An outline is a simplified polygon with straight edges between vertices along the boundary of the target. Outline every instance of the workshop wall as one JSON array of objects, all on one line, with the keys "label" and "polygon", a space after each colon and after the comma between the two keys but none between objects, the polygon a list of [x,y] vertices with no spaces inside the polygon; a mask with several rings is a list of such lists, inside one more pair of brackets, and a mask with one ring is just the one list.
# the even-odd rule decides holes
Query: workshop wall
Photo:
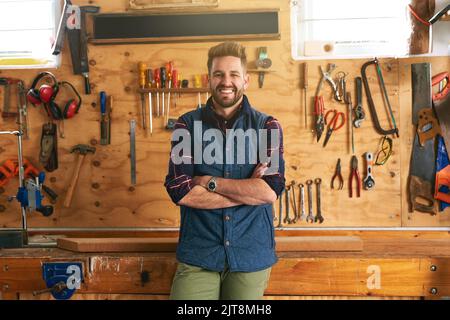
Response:
[{"label": "workshop wall", "polygon": [[[59,169],[47,175],[47,184],[59,194],[53,216],[46,218],[37,213],[29,214],[29,227],[174,227],[179,225],[179,208],[170,201],[163,186],[170,148],[170,132],[164,129],[163,118],[154,118],[152,137],[140,127],[140,97],[138,93],[138,62],[146,62],[150,68],[160,67],[172,60],[184,79],[193,80],[193,75],[206,73],[207,49],[218,42],[197,43],[144,44],[138,45],[89,45],[90,74],[92,95],[82,95],[83,103],[79,114],[64,122],[65,139],[58,138]],[[266,46],[273,63],[270,73],[266,74],[263,89],[258,88],[258,75],[252,72],[250,87],[247,92],[250,102],[258,109],[277,118],[281,122],[284,132],[286,167],[286,180],[304,183],[307,179],[322,178],[321,198],[324,223],[320,225],[301,222],[289,226],[328,227],[354,226],[360,227],[450,226],[450,213],[447,211],[432,217],[418,212],[409,215],[406,193],[406,185],[412,142],[410,64],[416,62],[432,62],[433,75],[450,69],[449,57],[401,59],[380,59],[389,96],[400,131],[400,138],[394,138],[393,154],[386,164],[372,169],[377,186],[371,191],[362,190],[361,198],[348,198],[351,151],[346,126],[335,133],[326,148],[316,142],[313,131],[313,96],[320,78],[319,66],[325,67],[330,61],[338,65],[335,73],[341,71],[348,73],[347,84],[354,100],[354,77],[360,75],[360,69],[365,60],[320,60],[308,61],[309,74],[308,101],[308,126],[304,126],[304,109],[300,78],[301,74],[301,62],[291,59],[290,15],[289,1],[266,0],[254,1],[222,0],[216,10],[279,9],[281,39],[268,41],[241,41],[246,46],[249,62],[257,60],[257,47]],[[361,128],[355,129],[356,149],[361,177],[365,175],[363,153],[369,151],[375,153],[381,137],[374,129],[364,93],[363,103],[367,117]],[[34,108],[29,105],[30,139],[24,141],[24,156],[38,166],[41,128],[46,121],[46,116],[42,107]],[[70,153],[71,147],[79,143],[96,145],[96,154],[86,156],[70,208],[63,208],[62,204],[76,163],[77,155]],[[114,97],[111,144],[106,147],[99,144],[99,91],[104,91]],[[20,227],[20,212],[17,202],[7,202],[6,196],[16,194],[17,181],[10,181],[1,195],[0,227]],[[73,75],[67,41],[62,56],[62,67],[52,71],[59,80],[70,81],[83,94],[83,77]],[[131,188],[129,152],[129,119],[137,119],[137,185]],[[76,4],[101,6],[101,12],[126,12],[129,1],[79,0]],[[176,117],[196,107],[197,95],[186,95],[177,99],[177,105],[171,107],[171,117]],[[0,140],[0,162],[17,156],[15,137],[2,136]],[[39,70],[1,70],[0,76],[21,78],[29,85]],[[331,190],[330,182],[338,157],[342,162],[344,190]],[[333,101],[330,87],[325,83],[323,91],[326,108],[334,107],[345,112],[346,106]],[[0,119],[1,130],[15,129],[14,121]],[[375,102],[381,105],[381,96],[377,85],[372,85]],[[381,123],[388,124],[388,114],[380,114]],[[376,83],[376,76],[374,72],[369,74],[370,80]],[[62,93],[56,101],[68,101]]]}]

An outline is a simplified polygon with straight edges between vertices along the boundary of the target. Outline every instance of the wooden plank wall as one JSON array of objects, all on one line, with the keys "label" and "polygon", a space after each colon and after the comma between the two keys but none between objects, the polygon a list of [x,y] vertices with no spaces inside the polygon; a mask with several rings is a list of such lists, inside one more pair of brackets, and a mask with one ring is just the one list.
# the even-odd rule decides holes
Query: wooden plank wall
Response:
[{"label": "wooden plank wall", "polygon": [[[179,223],[179,210],[170,200],[163,186],[168,161],[170,132],[164,131],[162,117],[154,121],[154,133],[150,137],[139,125],[137,133],[137,187],[130,189],[129,138],[129,119],[140,119],[140,99],[136,92],[138,87],[137,62],[144,61],[151,68],[162,67],[168,60],[173,60],[182,77],[192,81],[194,75],[206,73],[207,49],[217,42],[140,45],[89,46],[90,70],[93,94],[83,96],[83,104],[80,112],[76,117],[65,122],[66,139],[59,139],[59,170],[47,174],[47,182],[60,196],[54,215],[47,219],[35,213],[30,215],[29,227],[176,227]],[[290,14],[289,1],[266,0],[245,2],[234,0],[222,0],[216,10],[279,9],[281,39],[270,41],[244,41],[250,62],[256,60],[258,47],[267,45],[269,56],[273,61],[272,73],[267,74],[263,89],[258,89],[257,74],[251,74],[251,84],[247,93],[252,104],[262,111],[279,118],[284,130],[287,181],[295,180],[299,183],[314,178],[322,177],[322,211],[326,221],[321,225],[308,225],[314,227],[349,227],[450,226],[450,215],[446,211],[433,218],[416,212],[408,220],[406,195],[406,182],[412,141],[410,75],[410,63],[420,61],[431,61],[434,74],[450,69],[449,57],[402,59],[381,59],[382,68],[396,119],[401,129],[400,139],[394,137],[394,153],[386,165],[374,168],[375,190],[362,192],[361,198],[348,198],[348,181],[351,153],[346,129],[335,132],[326,150],[316,143],[312,130],[313,110],[312,99],[320,76],[319,67],[331,62],[337,65],[336,72],[343,71],[348,73],[348,85],[354,98],[354,77],[360,74],[360,67],[367,60],[309,60],[308,127],[304,126],[303,100],[300,88],[300,62],[291,59]],[[89,144],[94,140],[99,141],[99,92],[103,90],[114,97],[111,146],[97,146],[96,155],[87,155],[70,208],[61,208],[77,157],[69,149],[78,143]],[[363,101],[368,118],[360,129],[355,131],[360,174],[364,175],[362,154],[367,151],[376,152],[380,136],[374,131],[365,97]],[[42,124],[47,120],[43,109],[30,107],[31,139],[24,142],[25,156],[37,165]],[[6,201],[6,195],[16,194],[16,181],[9,183],[0,199],[6,211],[0,212],[0,227],[20,227],[19,205]],[[62,55],[62,67],[53,71],[59,80],[70,81],[83,93],[82,77],[72,75],[70,55],[66,45]],[[126,12],[128,1],[78,0],[76,4],[101,6],[101,12]],[[331,191],[329,184],[338,157],[341,158],[345,185],[342,191]],[[2,136],[0,140],[0,161],[17,156],[15,138]],[[172,117],[178,116],[196,107],[197,97],[192,95],[179,98],[176,109],[172,106]],[[1,70],[0,75],[21,78],[29,85],[39,70]],[[344,112],[345,106],[332,102],[330,86],[324,85],[325,104],[327,108],[336,107]],[[14,129],[14,123],[0,120],[1,130]],[[375,102],[381,104],[381,94],[373,86]],[[62,104],[69,99],[61,94],[56,101]],[[369,77],[375,84],[376,76],[371,70]],[[384,115],[380,117],[385,124],[388,118]],[[300,222],[295,226],[306,226],[306,222]]]}]

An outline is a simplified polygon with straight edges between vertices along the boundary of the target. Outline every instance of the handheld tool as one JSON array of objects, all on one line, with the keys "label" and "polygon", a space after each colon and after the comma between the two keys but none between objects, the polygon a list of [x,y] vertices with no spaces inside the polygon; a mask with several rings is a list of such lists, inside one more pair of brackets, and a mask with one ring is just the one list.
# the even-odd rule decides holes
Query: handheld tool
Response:
[{"label": "handheld tool", "polygon": [[109,127],[107,118],[106,107],[107,98],[106,93],[105,91],[101,91],[100,94],[100,110],[101,114],[100,127],[100,144],[103,145],[107,145],[108,143],[108,133]]},{"label": "handheld tool", "polygon": [[107,104],[108,122],[108,127],[107,144],[111,144],[111,125],[112,119],[113,101],[113,96],[111,95],[109,96],[108,97]]},{"label": "handheld tool", "polygon": [[164,119],[165,117],[165,94],[164,90],[166,87],[167,73],[166,73],[167,71],[165,67],[161,67],[160,70],[161,89],[163,89],[162,94],[162,115]]},{"label": "handheld tool", "polygon": [[81,6],[80,8],[81,14],[81,18],[80,22],[81,26],[80,37],[80,67],[81,73],[84,78],[85,82],[85,93],[90,95],[91,89],[89,79],[89,65],[87,47],[87,40],[86,15],[89,13],[98,13],[101,7],[95,6]]},{"label": "handheld tool", "polygon": [[171,61],[166,64],[167,74],[167,84],[168,88],[167,101],[167,112],[165,120],[166,127],[167,125],[169,120],[170,114],[170,100],[171,96],[172,80],[173,66],[173,62]]},{"label": "handheld tool", "polygon": [[62,10],[61,16],[58,27],[56,36],[56,40],[53,45],[52,48],[52,54],[54,55],[58,55],[62,51],[63,47],[66,30],[67,21],[72,12],[69,9],[72,4],[70,0],[64,0]]},{"label": "handheld tool", "polygon": [[320,65],[320,69],[322,76],[319,82],[319,84],[316,91],[316,96],[319,96],[323,85],[323,82],[326,81],[329,83],[333,91],[333,95],[335,100],[340,102],[343,98],[340,96],[338,88],[331,75],[334,70],[335,70],[336,66],[335,64],[329,63],[328,66],[327,71],[322,70],[324,69]]},{"label": "handheld tool", "polygon": [[343,178],[341,172],[341,159],[339,158],[337,162],[335,172],[332,178],[331,183],[331,189],[334,189],[334,183],[335,179],[337,179],[339,184],[337,188],[338,190],[342,190],[343,188],[344,183]]},{"label": "handheld tool", "polygon": [[355,78],[356,86],[356,100],[357,104],[354,108],[354,112],[355,116],[353,123],[354,127],[358,128],[360,127],[363,120],[365,120],[365,113],[362,106],[362,79],[361,77],[357,77]]},{"label": "handheld tool", "polygon": [[374,180],[372,175],[373,159],[373,155],[371,152],[367,152],[365,153],[366,165],[366,176],[363,181],[364,187],[367,190],[372,190],[375,185],[375,180]]},{"label": "handheld tool", "polygon": [[4,85],[4,100],[3,109],[1,114],[2,118],[15,118],[18,116],[19,112],[18,108],[14,109],[16,110],[11,110],[11,92],[12,88],[16,86],[18,82],[18,80],[10,78],[0,78],[0,85]]},{"label": "handheld tool", "polygon": [[283,222],[286,224],[291,224],[292,222],[289,215],[290,213],[290,199],[289,195],[290,191],[290,187],[288,184],[285,189],[285,199],[286,211],[286,215]]},{"label": "handheld tool", "polygon": [[306,222],[314,223],[313,207],[312,203],[313,199],[312,192],[312,188],[313,180],[310,179],[306,181],[306,182],[308,194],[308,214],[306,218]]},{"label": "handheld tool", "polygon": [[308,111],[307,104],[307,97],[308,79],[308,65],[305,61],[303,64],[303,79],[302,84],[303,82],[303,88],[304,108],[304,112],[305,128],[307,128],[307,113],[308,115],[307,109]]},{"label": "handheld tool", "polygon": [[357,158],[354,154],[351,159],[351,171],[349,183],[349,196],[353,198],[353,180],[356,179],[356,196],[360,198],[361,181],[358,169],[358,160]]},{"label": "handheld tool", "polygon": [[346,102],[348,106],[348,115],[349,117],[348,122],[350,130],[349,130],[351,145],[352,152],[354,155],[355,151],[354,134],[354,132],[352,122],[353,122],[352,115],[352,104],[351,93],[349,92],[347,92],[346,97]]},{"label": "handheld tool", "polygon": [[79,176],[81,167],[83,163],[85,156],[89,153],[95,154],[96,148],[88,145],[82,144],[78,144],[71,148],[71,153],[78,153],[78,158],[74,173],[70,182],[64,203],[64,207],[70,207],[73,195]]},{"label": "handheld tool", "polygon": [[347,101],[346,96],[347,93],[346,88],[346,73],[342,71],[341,71],[337,73],[337,75],[336,82],[338,94],[341,99],[337,101],[344,103],[348,102]]},{"label": "handheld tool", "polygon": [[129,123],[130,125],[130,154],[131,174],[131,185],[134,186],[136,185],[136,140],[135,135],[136,121],[132,118]]},{"label": "handheld tool", "polygon": [[[369,107],[376,130],[383,135],[395,134],[399,138],[399,131],[397,127],[393,112],[389,100],[387,92],[381,70],[378,59],[375,58],[363,64],[361,68],[362,79],[364,84],[365,89]],[[381,127],[378,117],[376,109],[371,93],[366,72],[367,67],[371,65],[375,65],[379,82],[381,87],[382,93],[383,98],[387,106],[390,115],[393,128],[386,130]]]},{"label": "handheld tool", "polygon": [[295,185],[296,185],[295,181],[292,181],[291,183],[292,197],[293,201],[294,217],[292,220],[292,223],[296,223],[298,219],[298,213],[296,201],[295,190]]},{"label": "handheld tool", "polygon": [[301,183],[297,186],[299,186],[300,194],[300,203],[301,213],[299,219],[301,221],[305,219],[306,218],[305,209],[305,200],[304,193],[305,193],[304,189],[304,185]]},{"label": "handheld tool", "polygon": [[[326,146],[333,132],[338,130],[344,126],[345,122],[345,115],[343,112],[339,112],[335,109],[331,110],[328,110],[325,115],[325,122],[327,125],[327,130],[323,146],[324,147]],[[330,114],[332,115],[331,120],[327,121]],[[339,125],[338,124],[337,125],[339,117],[341,119]]]},{"label": "handheld tool", "polygon": [[19,116],[19,125],[23,134],[25,139],[29,139],[29,122],[28,111],[26,93],[27,95],[27,89],[26,89],[23,81],[19,79],[18,86],[18,94]]},{"label": "handheld tool", "polygon": [[[149,106],[148,114],[149,118],[149,127],[150,133],[152,136],[153,128],[153,104],[152,99],[153,101],[152,92],[150,91],[148,92]],[[153,88],[154,86],[153,73],[152,69],[147,69],[146,72],[146,79],[148,88]]]},{"label": "handheld tool", "polygon": [[317,178],[313,181],[316,185],[316,191],[317,211],[316,215],[314,218],[314,222],[319,222],[319,224],[323,223],[324,219],[321,213],[321,180],[322,182],[321,178]]},{"label": "handheld tool", "polygon": [[[143,63],[144,62],[140,62],[138,63],[139,75],[139,85],[141,89],[144,89],[146,84],[146,76],[147,64]],[[140,94],[141,100],[141,109],[142,123],[142,127],[145,131],[146,127],[146,109],[145,96],[143,92]]]},{"label": "handheld tool", "polygon": [[[158,89],[159,89],[161,84],[160,81],[160,70],[161,69],[157,68],[154,71],[154,77],[155,87]],[[156,95],[156,116],[159,117],[160,115],[160,98],[159,93],[157,90]]]},{"label": "handheld tool", "polygon": [[324,106],[323,97],[321,96],[315,96],[314,106],[314,110],[316,117],[316,122],[315,126],[317,139],[317,143],[319,141],[322,134],[323,133],[325,124],[324,123]]}]

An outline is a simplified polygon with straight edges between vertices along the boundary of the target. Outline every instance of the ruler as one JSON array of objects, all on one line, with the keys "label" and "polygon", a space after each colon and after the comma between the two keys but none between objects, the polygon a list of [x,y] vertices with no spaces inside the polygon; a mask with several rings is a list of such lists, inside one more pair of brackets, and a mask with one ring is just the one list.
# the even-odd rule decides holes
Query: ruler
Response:
[{"label": "ruler", "polygon": [[136,185],[136,154],[135,141],[136,121],[135,119],[131,119],[130,122],[130,153],[131,173],[131,183],[133,186]]}]

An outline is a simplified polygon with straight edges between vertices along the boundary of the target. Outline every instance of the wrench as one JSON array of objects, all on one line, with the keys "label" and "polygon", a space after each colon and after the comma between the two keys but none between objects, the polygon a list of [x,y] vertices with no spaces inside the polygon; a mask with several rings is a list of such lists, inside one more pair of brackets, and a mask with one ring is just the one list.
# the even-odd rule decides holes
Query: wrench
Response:
[{"label": "wrench", "polygon": [[313,211],[312,204],[312,186],[313,182],[310,178],[310,180],[307,180],[306,183],[308,190],[308,206],[309,212],[307,217],[306,218],[306,222],[308,222],[313,223],[314,221]]},{"label": "wrench", "polygon": [[282,227],[282,217],[283,213],[282,208],[283,210],[282,198],[284,191],[283,189],[279,197],[279,216],[278,221],[279,219],[277,227],[280,228]]},{"label": "wrench", "polygon": [[321,180],[320,178],[316,178],[315,181],[316,186],[317,190],[316,189],[317,195],[317,211],[316,215],[314,219],[314,222],[319,222],[320,224],[323,223],[324,219],[322,215],[321,214],[321,196],[320,192]]},{"label": "wrench", "polygon": [[299,216],[299,220],[301,221],[306,218],[305,209],[304,191],[304,185],[300,183],[298,186],[299,186],[300,194],[300,201],[301,215]]},{"label": "wrench", "polygon": [[289,216],[290,205],[289,200],[290,202],[289,196],[290,186],[286,186],[286,194],[285,198],[286,202],[285,201],[286,209],[286,215],[283,221],[286,224],[291,224],[292,222]]},{"label": "wrench", "polygon": [[291,220],[291,222],[295,224],[297,222],[298,218],[298,212],[296,203],[295,188],[295,181],[292,181],[291,183],[292,195],[293,201],[294,215],[294,219]]},{"label": "wrench", "polygon": [[362,78],[360,77],[356,77],[356,95],[357,105],[354,107],[355,119],[352,124],[357,128],[361,127],[361,123],[365,118],[365,113],[362,107]]}]

